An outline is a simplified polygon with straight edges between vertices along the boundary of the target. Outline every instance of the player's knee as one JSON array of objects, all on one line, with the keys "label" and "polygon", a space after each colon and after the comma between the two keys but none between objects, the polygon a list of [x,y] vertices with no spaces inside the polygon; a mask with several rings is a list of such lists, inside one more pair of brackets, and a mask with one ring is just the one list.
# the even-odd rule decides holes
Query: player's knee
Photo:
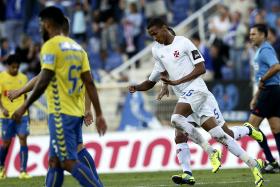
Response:
[{"label": "player's knee", "polygon": [[58,158],[54,157],[50,157],[49,160],[49,167],[56,168],[60,167],[60,162]]},{"label": "player's knee", "polygon": [[223,131],[227,134],[233,138],[234,138],[234,132],[229,128],[228,127],[225,123],[222,127]]},{"label": "player's knee", "polygon": [[210,130],[209,129],[209,133],[211,136],[213,138],[217,141],[223,144],[225,144],[225,143],[227,139],[228,138],[226,134],[220,126],[218,126],[214,128]]},{"label": "player's knee", "polygon": [[63,169],[71,173],[71,172],[73,168],[76,163],[76,161],[74,160],[64,160],[61,164]]},{"label": "player's knee", "polygon": [[175,139],[174,139],[176,144],[182,143],[186,143],[188,139],[187,135],[181,132],[177,132],[179,133],[176,133]]},{"label": "player's knee", "polygon": [[11,140],[4,140],[2,143],[2,147],[6,149],[9,148],[10,144],[11,144]]},{"label": "player's knee", "polygon": [[19,135],[18,137],[19,137],[21,147],[22,146],[27,146],[27,136],[23,135]]},{"label": "player's knee", "polygon": [[179,114],[172,114],[171,119],[171,123],[173,127],[179,130],[183,130],[182,125],[182,120],[184,119],[181,119],[185,117]]}]

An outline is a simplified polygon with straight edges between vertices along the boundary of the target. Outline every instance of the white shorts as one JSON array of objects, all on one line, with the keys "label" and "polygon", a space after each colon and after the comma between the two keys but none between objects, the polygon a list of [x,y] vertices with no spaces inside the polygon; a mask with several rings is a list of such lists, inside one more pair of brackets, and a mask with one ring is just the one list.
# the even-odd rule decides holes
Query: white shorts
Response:
[{"label": "white shorts", "polygon": [[187,119],[190,121],[194,121],[197,125],[201,126],[205,121],[211,117],[215,118],[217,122],[217,125],[222,126],[224,125],[225,121],[221,113],[217,102],[215,98],[211,92],[204,92],[191,89],[192,90],[186,90],[180,97],[178,101],[178,103],[186,103],[190,104],[191,107],[193,112]]}]

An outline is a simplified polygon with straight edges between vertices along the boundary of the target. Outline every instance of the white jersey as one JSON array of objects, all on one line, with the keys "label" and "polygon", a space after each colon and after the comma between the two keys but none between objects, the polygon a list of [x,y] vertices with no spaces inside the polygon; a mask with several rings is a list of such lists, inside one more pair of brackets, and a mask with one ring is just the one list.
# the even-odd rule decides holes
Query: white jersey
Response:
[{"label": "white jersey", "polygon": [[[183,36],[175,36],[173,42],[168,45],[164,45],[156,42],[152,49],[152,53],[155,60],[155,65],[149,80],[154,81],[158,81],[158,77],[156,77],[157,72],[162,72],[167,71],[169,75],[169,80],[178,80],[192,72],[194,68],[195,64],[197,64],[204,61],[204,59],[199,51],[191,41]],[[207,87],[203,79],[200,76],[188,82],[183,83],[172,87],[176,95],[180,96],[184,91],[192,89],[198,90],[204,92],[208,92]]]}]

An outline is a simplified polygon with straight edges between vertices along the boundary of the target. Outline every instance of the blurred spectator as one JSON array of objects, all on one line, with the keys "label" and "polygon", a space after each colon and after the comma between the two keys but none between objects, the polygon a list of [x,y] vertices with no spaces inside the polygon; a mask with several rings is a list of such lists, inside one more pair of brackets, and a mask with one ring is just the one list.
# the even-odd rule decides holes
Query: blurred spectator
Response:
[{"label": "blurred spectator", "polygon": [[148,23],[150,19],[154,17],[160,17],[165,20],[167,19],[166,16],[168,12],[166,5],[164,0],[142,0],[142,3],[144,7],[145,12],[145,16],[147,20]]},{"label": "blurred spectator", "polygon": [[98,11],[93,11],[91,14],[91,24],[88,31],[88,36],[90,37],[89,42],[89,46],[91,50],[93,50],[94,53],[98,53],[100,50],[100,42],[102,27],[102,25],[100,21],[100,12]]},{"label": "blurred spectator", "polygon": [[33,57],[33,43],[30,37],[26,35],[22,35],[21,41],[19,45],[18,47],[17,45],[15,52],[19,57],[21,61],[20,71],[25,71],[27,70],[30,63]]},{"label": "blurred spectator", "polygon": [[31,38],[34,43],[40,43],[41,41],[40,28],[39,29],[40,25],[39,20],[37,17],[34,17],[29,21],[28,26],[26,32],[27,35],[31,37]]},{"label": "blurred spectator", "polygon": [[5,61],[11,52],[11,50],[8,39],[4,38],[2,38],[1,41],[0,56],[0,60],[1,64]]},{"label": "blurred spectator", "polygon": [[78,2],[75,4],[73,15],[72,30],[73,37],[75,40],[82,41],[86,41],[86,21],[85,14],[84,12],[82,3]]},{"label": "blurred spectator", "polygon": [[[189,6],[189,8],[191,12],[192,13],[198,10],[202,7],[209,2],[211,1],[209,0],[198,0],[200,1],[196,0],[188,0]],[[183,1],[188,2],[185,0],[180,0]]]},{"label": "blurred spectator", "polygon": [[229,7],[229,12],[234,12],[238,11],[241,15],[241,20],[244,24],[248,24],[249,22],[249,18],[251,11],[252,10],[256,8],[256,5],[255,0],[223,0],[224,4],[228,7]]},{"label": "blurred spectator", "polygon": [[265,19],[266,22],[269,27],[271,27],[275,28],[276,21],[279,14],[279,2],[275,2],[271,4],[271,8],[270,10],[266,12]]},{"label": "blurred spectator", "polygon": [[24,8],[23,21],[23,29],[25,33],[26,33],[28,26],[30,20],[37,15],[39,11],[39,7],[38,0],[25,0],[23,10]]},{"label": "blurred spectator", "polygon": [[[187,18],[189,6],[189,2],[185,0],[174,0],[173,5],[172,11],[173,15],[173,20],[172,24],[175,25],[179,24],[182,21]],[[195,2],[199,2],[201,1],[197,1]]]},{"label": "blurred spectator", "polygon": [[271,44],[275,50],[277,55],[278,59],[280,59],[279,56],[280,58],[280,38],[278,37],[275,29],[270,27],[268,30],[268,40]]},{"label": "blurred spectator", "polygon": [[0,41],[0,72],[4,70],[5,69],[4,62],[12,52],[10,48],[9,42],[7,38],[2,38]]},{"label": "blurred spectator", "polygon": [[93,5],[95,9],[93,10],[98,10],[100,14],[100,20],[101,22],[105,22],[111,17],[113,17],[115,21],[117,21],[118,22],[122,16],[122,13],[119,6],[120,0],[95,0],[95,2],[91,4]]},{"label": "blurred spectator", "polygon": [[5,23],[6,17],[5,12],[6,14],[6,7],[5,2],[4,0],[0,0],[0,38],[5,38],[7,37],[6,32]]},{"label": "blurred spectator", "polygon": [[104,50],[110,50],[115,51],[119,49],[119,45],[120,43],[119,38],[120,40],[120,36],[118,33],[119,30],[118,25],[115,21],[113,17],[110,17],[106,22],[103,29],[102,28],[101,35],[101,49]]},{"label": "blurred spectator", "polygon": [[266,11],[270,11],[272,8],[272,7],[276,5],[276,6],[280,6],[280,1],[278,0],[258,0],[256,1],[258,5],[259,10],[260,9],[262,9]]},{"label": "blurred spectator", "polygon": [[257,14],[255,16],[253,25],[254,24],[258,24],[265,23],[265,11],[261,10],[257,11]]},{"label": "blurred spectator", "polygon": [[107,72],[109,72],[117,67],[123,63],[122,56],[117,52],[113,51],[109,53],[105,50],[101,50],[100,55],[100,57],[103,69]]},{"label": "blurred spectator", "polygon": [[6,3],[6,20],[5,25],[7,33],[7,37],[10,43],[14,46],[20,42],[20,37],[23,31],[23,22],[22,22],[24,10],[24,0],[8,0]]},{"label": "blurred spectator", "polygon": [[135,3],[130,3],[129,6],[129,11],[123,19],[122,23],[123,23],[125,39],[126,41],[126,51],[128,55],[128,57],[131,57],[136,54],[139,50],[138,44],[140,37],[141,32],[142,16],[138,11],[137,8],[137,4]]},{"label": "blurred spectator", "polygon": [[226,65],[226,61],[224,57],[225,56],[221,54],[223,53],[222,51],[223,45],[221,41],[217,40],[211,45],[210,50],[210,54],[212,59],[213,65],[214,75],[214,79],[218,79],[219,80],[223,78],[222,73],[222,67]]},{"label": "blurred spectator", "polygon": [[278,17],[276,21],[276,32],[278,37],[280,37],[280,17]]},{"label": "blurred spectator", "polygon": [[5,69],[4,62],[8,57],[9,55],[14,53],[13,47],[12,49],[7,38],[2,38],[0,41],[0,46],[1,44],[0,49],[0,72],[4,70]]},{"label": "blurred spectator", "polygon": [[202,42],[199,36],[200,35],[196,33],[191,37],[192,41],[199,50],[201,53],[205,61],[205,64],[206,72],[203,76],[203,78],[205,81],[209,81],[213,80],[214,76],[213,66],[209,48],[208,48],[204,42]]},{"label": "blurred spectator", "polygon": [[61,9],[62,12],[67,16],[69,15],[66,7],[71,5],[71,1],[67,0],[69,1],[65,0],[40,0],[41,2],[45,7],[50,6],[55,6],[60,9]]},{"label": "blurred spectator", "polygon": [[40,62],[40,56],[41,44],[39,43],[35,43],[32,47],[30,53],[30,64],[29,62],[28,67],[26,71],[27,71],[27,75],[29,79],[35,76],[39,73],[41,69]]},{"label": "blurred spectator", "polygon": [[228,33],[225,37],[224,40],[230,48],[229,53],[229,57],[230,61],[233,66],[235,78],[238,79],[244,79],[244,72],[243,74],[244,67],[242,61],[242,55],[244,48],[245,42],[245,38],[247,34],[247,29],[245,25],[241,22],[241,16],[240,12],[236,11],[232,13],[231,14],[231,25]]},{"label": "blurred spectator", "polygon": [[225,6],[221,4],[217,5],[218,15],[214,16],[210,21],[209,26],[208,25],[211,35],[209,40],[212,41],[214,41],[215,38],[223,39],[224,35],[226,34],[230,27],[230,21],[228,12],[228,8]]}]

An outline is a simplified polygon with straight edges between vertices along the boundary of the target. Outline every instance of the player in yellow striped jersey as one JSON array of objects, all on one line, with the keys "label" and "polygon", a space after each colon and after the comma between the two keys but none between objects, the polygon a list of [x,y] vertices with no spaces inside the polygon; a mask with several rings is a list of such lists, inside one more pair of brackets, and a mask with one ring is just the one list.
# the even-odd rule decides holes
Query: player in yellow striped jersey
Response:
[{"label": "player in yellow striped jersey", "polygon": [[96,117],[96,122],[100,128],[100,133],[103,134],[106,129],[106,124],[102,114],[96,89],[91,76],[86,52],[75,42],[71,39],[62,35],[61,34],[64,16],[59,8],[53,7],[48,7],[40,12],[42,34],[45,42],[41,50],[41,54],[42,69],[40,73],[33,92],[23,105],[12,115],[15,120],[20,120],[21,116],[34,101],[46,90],[49,116],[48,121],[51,139],[50,146],[50,168],[47,175],[46,186],[61,186],[63,182],[63,170],[69,171],[79,182],[83,186],[103,186],[85,165],[77,161],[77,155],[76,151],[77,147],[79,129],[83,119],[83,104],[80,98],[83,93],[81,87],[83,83],[95,109]]},{"label": "player in yellow striped jersey", "polygon": [[1,132],[2,130],[2,137],[3,143],[0,148],[0,179],[6,178],[4,166],[5,161],[9,148],[12,139],[16,134],[19,138],[20,146],[20,172],[19,179],[27,179],[31,177],[26,172],[28,157],[27,137],[29,134],[29,121],[28,117],[27,112],[24,113],[22,120],[20,124],[16,124],[14,120],[11,118],[13,113],[19,106],[23,104],[25,99],[25,95],[21,96],[12,102],[8,98],[7,94],[9,90],[18,89],[22,87],[27,83],[28,79],[24,74],[18,72],[20,61],[19,57],[15,55],[10,55],[6,61],[7,70],[0,73],[0,107],[1,111],[0,116],[0,122],[2,127]]},{"label": "player in yellow striped jersey", "polygon": [[[101,182],[101,181],[97,173],[95,163],[93,159],[83,144],[82,131],[82,124],[80,130],[79,134],[77,152],[79,161],[82,162],[91,169],[95,177]],[[9,91],[8,94],[9,99],[12,101],[20,96],[29,92],[33,89],[39,76],[35,76],[23,87],[19,89]],[[81,98],[83,103],[85,102],[84,121],[85,125],[89,125],[93,123],[93,118],[91,110],[91,103],[89,98],[84,96],[83,94]],[[69,34],[69,22],[68,18],[65,17],[63,26],[62,30],[62,34],[66,36],[70,35]],[[100,131],[101,133],[99,126],[97,126],[97,130],[101,136]],[[85,92],[85,88],[83,86],[82,91]]]}]

